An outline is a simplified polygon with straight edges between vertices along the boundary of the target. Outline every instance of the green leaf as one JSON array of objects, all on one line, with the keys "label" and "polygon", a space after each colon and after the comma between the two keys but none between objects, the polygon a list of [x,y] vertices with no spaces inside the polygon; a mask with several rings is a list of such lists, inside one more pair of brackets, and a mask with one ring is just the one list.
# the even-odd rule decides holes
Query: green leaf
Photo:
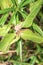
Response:
[{"label": "green leaf", "polygon": [[0,21],[0,25],[3,26],[7,19],[8,15],[9,14],[5,14],[1,17]]},{"label": "green leaf", "polygon": [[15,15],[16,25],[19,23],[20,23],[18,13]]},{"label": "green leaf", "polygon": [[33,23],[33,25],[32,25],[34,30],[38,32],[41,36],[43,36],[43,32],[39,26],[37,24]]},{"label": "green leaf", "polygon": [[32,30],[27,29],[26,30],[22,30],[20,33],[21,38],[25,40],[30,40],[37,43],[43,43],[43,37],[41,37],[38,33],[36,34],[31,31]]},{"label": "green leaf", "polygon": [[5,36],[7,34],[11,27],[11,26],[13,23],[14,21],[14,26],[16,22],[15,19],[15,12],[14,12],[7,26],[5,30]]},{"label": "green leaf", "polygon": [[23,0],[22,2],[21,0],[20,7],[21,7],[25,6],[33,1],[34,0]]},{"label": "green leaf", "polygon": [[39,1],[39,0],[37,2],[36,1],[32,7],[31,6],[32,10],[31,9],[30,13],[26,18],[26,20],[22,23],[22,27],[30,27],[32,24],[34,19],[39,11],[41,7],[42,0]]},{"label": "green leaf", "polygon": [[5,36],[6,32],[7,25],[2,26],[4,27],[0,27],[0,36]]},{"label": "green leaf", "polygon": [[12,60],[10,61],[14,63],[12,64],[19,65],[31,65],[28,63],[23,62],[13,61]]},{"label": "green leaf", "polygon": [[[2,0],[4,1],[0,0],[0,5],[1,9],[3,9],[7,8],[12,7],[12,3],[11,0]],[[7,3],[7,4],[6,5],[6,3]]]},{"label": "green leaf", "polygon": [[15,0],[11,0],[14,6],[15,3]]},{"label": "green leaf", "polygon": [[8,47],[10,46],[12,41],[15,37],[15,34],[13,33],[9,33],[11,34],[8,34],[4,37],[3,38],[0,43],[0,51],[5,52],[7,52]]},{"label": "green leaf", "polygon": [[13,4],[14,7],[16,7],[16,1],[15,0],[11,0]]},{"label": "green leaf", "polygon": [[29,15],[24,11],[19,11],[22,16],[24,19],[25,21],[25,18]]},{"label": "green leaf", "polygon": [[20,61],[22,61],[22,40],[20,40],[16,43],[18,44],[17,49],[17,53],[20,57]]},{"label": "green leaf", "polygon": [[16,25],[15,14],[16,13],[14,13],[11,18],[8,24],[2,27],[0,27],[0,36],[5,36],[7,34],[11,27],[11,23],[12,24]]},{"label": "green leaf", "polygon": [[0,14],[4,14],[14,10],[14,8],[12,7],[10,8],[8,8],[0,10]]},{"label": "green leaf", "polygon": [[33,55],[31,58],[30,65],[34,65],[37,59],[36,56]]}]

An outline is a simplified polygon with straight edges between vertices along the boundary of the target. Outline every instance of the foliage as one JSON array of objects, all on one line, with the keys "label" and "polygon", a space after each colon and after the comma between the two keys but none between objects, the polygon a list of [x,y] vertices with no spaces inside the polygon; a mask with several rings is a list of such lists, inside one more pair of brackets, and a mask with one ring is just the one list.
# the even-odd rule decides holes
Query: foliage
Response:
[{"label": "foliage", "polygon": [[[38,19],[38,23],[41,22],[43,23],[43,14],[42,10],[43,2],[42,0],[2,0],[4,1],[0,0],[0,17],[1,15],[0,20],[0,39],[1,37],[0,42],[0,52],[2,52],[4,54],[8,53],[9,50],[10,52],[11,45],[16,45],[16,51],[14,50],[15,51],[17,56],[16,55],[13,59],[11,54],[11,56],[8,56],[7,61],[9,61],[13,63],[13,65],[27,65],[25,64],[30,65],[34,65],[36,62],[38,65],[41,64],[43,61],[43,57],[42,59],[43,55],[43,52],[42,54],[43,48],[40,46],[43,45],[43,32],[39,25],[37,24],[37,20],[36,20],[38,16],[40,20],[40,22]],[[30,49],[31,47],[31,42],[33,46],[35,45],[36,45],[36,49],[34,53],[30,56],[28,56],[28,59],[30,59],[30,62],[29,63],[25,63],[27,62],[27,58],[25,58],[27,54],[25,53],[27,53],[26,50],[25,51],[24,48],[25,50],[25,45],[27,49],[27,47],[30,43]],[[38,59],[40,55],[40,57],[39,61]],[[24,50],[24,53],[23,54],[23,49]],[[4,59],[1,60],[4,61]],[[34,42],[34,45],[33,44]],[[23,56],[24,55],[24,58]]]}]

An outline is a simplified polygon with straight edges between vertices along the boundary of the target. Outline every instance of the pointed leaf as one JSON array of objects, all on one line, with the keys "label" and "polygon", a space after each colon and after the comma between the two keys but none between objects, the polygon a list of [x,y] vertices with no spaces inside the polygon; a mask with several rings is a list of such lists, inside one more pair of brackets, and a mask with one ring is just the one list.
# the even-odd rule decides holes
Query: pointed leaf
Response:
[{"label": "pointed leaf", "polygon": [[12,40],[15,38],[15,34],[13,33],[9,33],[11,34],[8,34],[1,40],[0,45],[0,51],[5,52],[11,44]]},{"label": "pointed leaf", "polygon": [[33,8],[29,15],[25,18],[27,19],[21,24],[23,24],[22,27],[30,27],[32,24],[34,19],[39,11],[41,7],[42,0],[39,1],[39,0],[36,2],[35,3],[32,7]]},{"label": "pointed leaf", "polygon": [[32,25],[34,30],[38,32],[41,36],[43,36],[43,32],[39,26],[37,24],[33,23],[33,25]]},{"label": "pointed leaf", "polygon": [[22,30],[20,33],[21,38],[25,40],[30,40],[37,43],[42,43],[43,41],[43,37],[42,37],[38,34],[33,33],[31,30],[27,29],[26,30]]},{"label": "pointed leaf", "polygon": [[3,26],[7,19],[8,15],[9,14],[6,14],[2,16],[0,20],[0,25]]}]

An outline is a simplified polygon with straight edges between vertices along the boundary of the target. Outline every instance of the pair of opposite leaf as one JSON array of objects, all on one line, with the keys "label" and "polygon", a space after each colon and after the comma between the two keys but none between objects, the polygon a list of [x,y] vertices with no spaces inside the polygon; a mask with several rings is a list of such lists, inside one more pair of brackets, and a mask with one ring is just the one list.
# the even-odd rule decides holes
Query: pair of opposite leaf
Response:
[{"label": "pair of opposite leaf", "polygon": [[[33,24],[33,27],[39,34],[36,33],[36,34],[32,32],[31,30],[22,30],[20,34],[22,39],[23,38],[24,40],[30,40],[34,42],[41,43],[43,42],[43,37],[42,37],[43,36],[43,33],[42,30],[39,28],[39,26],[37,26],[37,25],[33,24],[33,21],[39,11],[41,7],[42,0],[39,1],[39,0],[33,4],[33,5],[30,10],[31,10],[30,14],[27,16],[26,20],[24,22],[23,21],[21,27],[26,28],[30,27]],[[41,34],[39,35],[39,34]],[[40,35],[42,35],[40,36]]]},{"label": "pair of opposite leaf", "polygon": [[[21,36],[24,40],[30,40],[37,43],[43,43],[43,33],[42,30],[39,28],[39,26],[37,26],[36,24],[33,24],[33,21],[39,11],[41,7],[41,3],[43,2],[41,0],[36,2],[36,3],[34,3],[34,6],[31,7],[31,10],[32,10],[31,13],[27,17],[25,21],[25,22],[22,23],[22,27],[25,27],[26,28],[26,27],[30,27],[31,25],[33,25],[33,29],[35,29],[38,33],[33,33],[31,30],[28,29],[27,30],[23,30],[21,31],[21,34],[20,34]],[[39,34],[38,34],[39,33]]]}]

